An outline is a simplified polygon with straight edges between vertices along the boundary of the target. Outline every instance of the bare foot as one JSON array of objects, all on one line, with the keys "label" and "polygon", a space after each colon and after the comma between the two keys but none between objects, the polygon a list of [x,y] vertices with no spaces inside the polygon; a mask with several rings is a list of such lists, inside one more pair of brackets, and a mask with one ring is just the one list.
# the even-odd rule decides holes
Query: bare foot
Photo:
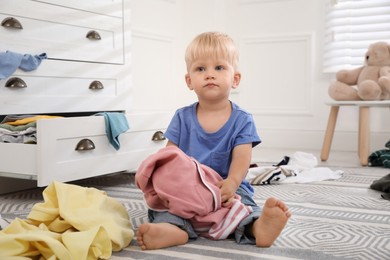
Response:
[{"label": "bare foot", "polygon": [[167,223],[144,223],[139,226],[137,234],[137,242],[143,251],[144,250],[159,249],[167,247],[185,244],[188,240],[188,235],[185,231],[174,225]]},{"label": "bare foot", "polygon": [[292,214],[288,211],[288,207],[281,201],[271,197],[267,199],[263,207],[262,213],[260,217],[254,222],[252,229],[253,234],[256,239],[256,246],[261,247],[270,247],[281,233],[291,215]]}]

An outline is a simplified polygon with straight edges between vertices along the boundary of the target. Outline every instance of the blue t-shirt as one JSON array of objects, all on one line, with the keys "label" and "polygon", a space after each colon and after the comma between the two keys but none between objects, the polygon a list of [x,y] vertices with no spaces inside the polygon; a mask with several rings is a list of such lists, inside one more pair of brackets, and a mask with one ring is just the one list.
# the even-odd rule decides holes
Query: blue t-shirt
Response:
[{"label": "blue t-shirt", "polygon": [[[198,101],[193,104],[177,110],[168,127],[164,134],[166,138],[176,145],[189,156],[194,158],[201,163],[210,167],[216,171],[225,179],[228,175],[230,164],[231,164],[233,148],[238,145],[252,143],[252,148],[261,142],[257,133],[253,118],[251,114],[243,110],[239,106],[232,102],[232,112],[230,117],[223,127],[217,131],[212,133],[205,132],[198,121],[196,113]],[[245,178],[241,185],[247,188],[253,194],[253,189],[249,183]]]}]

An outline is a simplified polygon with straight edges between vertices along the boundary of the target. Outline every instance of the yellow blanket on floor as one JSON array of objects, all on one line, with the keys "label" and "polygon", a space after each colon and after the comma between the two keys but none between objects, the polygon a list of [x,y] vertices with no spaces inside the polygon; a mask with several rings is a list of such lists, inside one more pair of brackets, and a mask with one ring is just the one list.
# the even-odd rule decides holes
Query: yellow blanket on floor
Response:
[{"label": "yellow blanket on floor", "polygon": [[93,188],[86,188],[75,185],[53,182],[43,192],[44,202],[35,204],[26,220],[16,219],[9,224],[4,230],[0,231],[0,259],[57,259],[72,260],[95,259],[109,259],[113,251],[119,251],[128,245],[133,238],[134,232],[126,210],[122,204],[110,197],[103,191]]}]

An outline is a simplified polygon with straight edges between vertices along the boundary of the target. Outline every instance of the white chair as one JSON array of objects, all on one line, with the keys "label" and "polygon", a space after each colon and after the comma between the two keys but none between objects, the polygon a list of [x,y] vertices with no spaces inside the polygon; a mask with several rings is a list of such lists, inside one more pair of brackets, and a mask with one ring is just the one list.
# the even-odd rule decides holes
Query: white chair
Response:
[{"label": "white chair", "polygon": [[355,106],[359,108],[359,116],[358,139],[358,154],[360,162],[362,166],[368,166],[368,161],[370,144],[369,111],[370,107],[390,107],[390,100],[383,101],[336,101],[325,103],[330,106],[330,113],[328,119],[327,127],[326,131],[321,152],[321,161],[327,161],[329,155],[337,119],[338,113],[341,106]]}]

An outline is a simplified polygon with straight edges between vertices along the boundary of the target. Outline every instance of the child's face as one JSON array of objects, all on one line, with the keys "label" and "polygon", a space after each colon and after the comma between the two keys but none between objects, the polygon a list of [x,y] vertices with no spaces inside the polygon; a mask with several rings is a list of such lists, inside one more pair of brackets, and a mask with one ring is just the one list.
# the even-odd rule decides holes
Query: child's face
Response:
[{"label": "child's face", "polygon": [[185,77],[187,85],[190,90],[194,90],[197,95],[199,100],[208,100],[212,101],[218,99],[224,99],[228,100],[229,98],[231,88],[237,88],[240,81],[241,76],[239,72],[235,72],[231,64],[227,60],[221,59],[216,59],[212,57],[206,57],[195,60],[190,66],[188,72]]}]

